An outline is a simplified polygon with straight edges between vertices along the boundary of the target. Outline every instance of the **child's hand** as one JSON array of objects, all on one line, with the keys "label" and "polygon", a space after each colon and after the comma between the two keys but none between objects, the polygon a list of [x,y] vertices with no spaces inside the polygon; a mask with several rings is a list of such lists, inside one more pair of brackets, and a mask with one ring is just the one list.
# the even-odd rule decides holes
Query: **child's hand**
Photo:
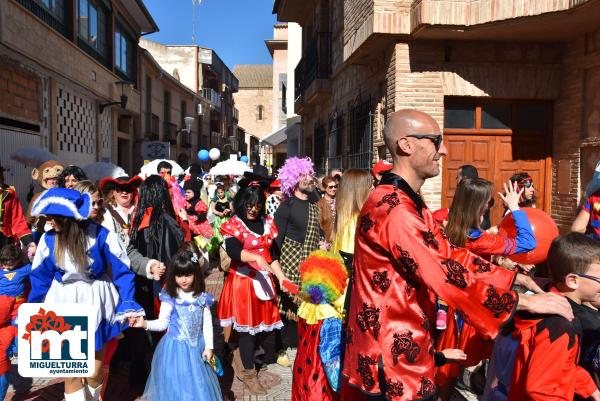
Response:
[{"label": "child's hand", "polygon": [[497,226],[492,226],[494,227],[490,227],[487,231],[489,233],[494,235],[498,235],[499,234],[499,230]]},{"label": "child's hand", "polygon": [[136,328],[146,328],[146,322],[144,318],[142,317],[129,317],[128,320],[129,327]]},{"label": "child's hand", "polygon": [[166,271],[166,267],[163,263],[157,262],[152,265],[150,272],[153,276],[153,279],[157,281],[160,280],[160,279],[165,272]]},{"label": "child's hand", "polygon": [[466,360],[467,356],[462,349],[445,349],[440,352],[444,355],[448,363],[455,363]]},{"label": "child's hand", "polygon": [[209,361],[213,358],[214,354],[212,349],[205,349],[202,354],[203,359],[208,362]]},{"label": "child's hand", "polygon": [[524,273],[525,274],[529,274],[534,267],[535,269],[535,265],[531,264],[519,264],[518,266],[520,271]]},{"label": "child's hand", "polygon": [[509,181],[509,182],[504,184],[505,194],[498,193],[500,197],[508,209],[511,211],[519,210],[519,201],[523,193],[524,189],[519,190],[517,182],[513,183]]}]

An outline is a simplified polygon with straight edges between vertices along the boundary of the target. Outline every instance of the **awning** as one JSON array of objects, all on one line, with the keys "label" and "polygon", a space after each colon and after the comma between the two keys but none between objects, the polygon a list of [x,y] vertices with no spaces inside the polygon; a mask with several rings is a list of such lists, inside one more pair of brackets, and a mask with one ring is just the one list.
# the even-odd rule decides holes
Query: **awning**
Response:
[{"label": "awning", "polygon": [[286,133],[285,133],[287,126],[283,126],[264,137],[262,138],[261,142],[273,146],[275,146],[283,142],[287,139]]}]

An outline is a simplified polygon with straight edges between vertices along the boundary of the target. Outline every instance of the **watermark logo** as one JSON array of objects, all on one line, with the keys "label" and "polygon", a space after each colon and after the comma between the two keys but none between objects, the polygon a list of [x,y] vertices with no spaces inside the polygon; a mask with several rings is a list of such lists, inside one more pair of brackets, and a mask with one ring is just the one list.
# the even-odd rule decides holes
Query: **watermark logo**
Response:
[{"label": "watermark logo", "polygon": [[91,376],[94,372],[95,348],[95,315],[93,305],[64,303],[40,304],[26,304],[20,306],[18,316],[18,370],[20,375],[24,377],[84,377]]}]

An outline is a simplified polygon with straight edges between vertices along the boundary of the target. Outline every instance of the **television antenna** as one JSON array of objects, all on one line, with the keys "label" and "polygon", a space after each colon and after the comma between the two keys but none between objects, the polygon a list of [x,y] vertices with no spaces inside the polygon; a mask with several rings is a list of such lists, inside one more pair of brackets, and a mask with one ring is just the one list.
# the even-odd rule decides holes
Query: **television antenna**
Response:
[{"label": "television antenna", "polygon": [[196,6],[201,4],[202,0],[192,0],[192,44],[195,44],[196,36]]}]

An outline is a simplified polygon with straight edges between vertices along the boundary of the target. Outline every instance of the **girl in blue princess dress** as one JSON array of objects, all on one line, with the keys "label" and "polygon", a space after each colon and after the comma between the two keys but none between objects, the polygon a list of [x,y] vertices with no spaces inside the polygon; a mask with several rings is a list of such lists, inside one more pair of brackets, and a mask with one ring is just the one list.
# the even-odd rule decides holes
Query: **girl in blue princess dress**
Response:
[{"label": "girl in blue princess dress", "polygon": [[213,331],[210,307],[213,302],[213,297],[205,291],[202,264],[204,260],[185,243],[181,250],[173,257],[164,288],[159,295],[161,305],[158,319],[147,321],[140,317],[128,319],[130,326],[144,328],[151,331],[167,331],[160,341],[154,354],[151,370],[142,398],[145,401],[221,401],[222,397],[216,374],[209,363],[213,357]]}]

